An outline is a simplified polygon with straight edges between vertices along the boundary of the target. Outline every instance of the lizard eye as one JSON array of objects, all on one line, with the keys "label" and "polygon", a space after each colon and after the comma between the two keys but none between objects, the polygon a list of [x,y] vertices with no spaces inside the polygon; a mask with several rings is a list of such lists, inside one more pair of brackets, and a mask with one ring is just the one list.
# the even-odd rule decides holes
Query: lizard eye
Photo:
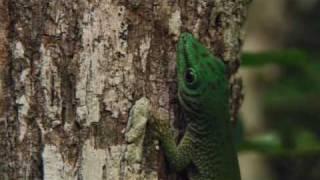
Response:
[{"label": "lizard eye", "polygon": [[195,82],[196,78],[195,71],[194,73],[193,69],[189,68],[190,69],[187,69],[184,76],[186,77],[184,77],[187,83],[189,84],[193,84]]}]

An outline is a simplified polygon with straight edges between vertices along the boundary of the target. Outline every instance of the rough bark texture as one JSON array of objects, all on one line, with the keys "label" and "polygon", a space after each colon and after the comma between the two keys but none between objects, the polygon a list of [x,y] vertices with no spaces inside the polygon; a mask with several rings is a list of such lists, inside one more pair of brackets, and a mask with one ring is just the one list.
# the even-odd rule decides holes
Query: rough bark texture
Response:
[{"label": "rough bark texture", "polygon": [[241,31],[246,11],[247,0],[209,0],[205,1],[191,0],[187,1],[159,0],[76,0],[72,1],[58,0],[1,0],[0,5],[0,143],[0,179],[105,179],[146,179],[167,178],[160,165],[164,160],[157,152],[154,144],[148,135],[144,142],[142,159],[130,163],[124,156],[128,147],[125,138],[125,131],[129,116],[130,109],[137,99],[146,96],[154,109],[168,112],[173,119],[178,119],[179,111],[176,98],[175,67],[175,49],[178,36],[183,31],[191,32],[209,47],[230,66],[230,75],[235,73],[239,66],[239,53],[242,42]]}]

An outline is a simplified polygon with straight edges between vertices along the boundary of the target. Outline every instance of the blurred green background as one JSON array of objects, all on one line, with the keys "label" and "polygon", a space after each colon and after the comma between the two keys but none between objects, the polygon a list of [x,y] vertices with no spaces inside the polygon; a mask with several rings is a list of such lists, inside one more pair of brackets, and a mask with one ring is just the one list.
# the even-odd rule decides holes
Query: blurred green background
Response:
[{"label": "blurred green background", "polygon": [[320,54],[318,50],[320,46],[320,0],[252,0],[245,32],[245,43],[243,48],[242,63],[240,73],[243,78],[245,98],[241,110],[241,126],[240,130],[243,138],[239,144],[240,166],[243,180],[320,180]]}]

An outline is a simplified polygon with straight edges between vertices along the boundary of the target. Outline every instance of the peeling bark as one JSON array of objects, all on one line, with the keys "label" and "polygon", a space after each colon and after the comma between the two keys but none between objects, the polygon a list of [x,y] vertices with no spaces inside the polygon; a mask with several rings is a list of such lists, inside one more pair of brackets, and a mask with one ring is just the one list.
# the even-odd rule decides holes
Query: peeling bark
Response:
[{"label": "peeling bark", "polygon": [[[147,135],[144,141],[143,157],[138,167],[122,162],[126,147],[125,133],[130,109],[142,96],[149,97],[152,108],[169,113],[172,119],[179,120],[179,109],[176,98],[175,51],[178,36],[183,31],[191,32],[210,48],[216,55],[224,60],[229,67],[230,77],[234,75],[240,64],[239,55],[242,42],[242,26],[245,19],[247,0],[208,0],[204,1],[140,0],[129,1],[125,0],[79,0],[73,1],[17,0],[13,1],[3,0],[0,4],[0,80],[0,143],[2,148],[0,152],[0,179],[125,179],[129,177],[136,179],[167,179],[162,156],[158,156],[153,140]],[[134,170],[123,173],[121,169],[130,169],[131,165]]]}]

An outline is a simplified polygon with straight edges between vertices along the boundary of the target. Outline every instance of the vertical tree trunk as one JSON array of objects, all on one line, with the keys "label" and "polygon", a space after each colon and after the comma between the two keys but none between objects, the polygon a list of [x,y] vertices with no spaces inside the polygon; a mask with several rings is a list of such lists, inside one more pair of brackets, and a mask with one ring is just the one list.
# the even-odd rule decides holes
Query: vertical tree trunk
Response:
[{"label": "vertical tree trunk", "polygon": [[125,155],[129,147],[125,137],[130,108],[143,96],[148,97],[153,108],[170,113],[171,119],[177,119],[179,112],[176,99],[175,66],[175,54],[177,38],[182,31],[190,31],[227,63],[230,69],[230,78],[239,68],[239,53],[242,42],[241,31],[248,0],[209,0],[205,1],[189,0],[174,1],[170,0],[76,0],[72,1],[58,0],[53,1],[47,0],[1,0],[0,5],[0,124],[0,179],[82,179],[86,180],[97,179],[146,179],[167,178],[160,169],[162,158],[159,156],[152,140],[147,136],[143,144],[142,157],[129,162]]}]

